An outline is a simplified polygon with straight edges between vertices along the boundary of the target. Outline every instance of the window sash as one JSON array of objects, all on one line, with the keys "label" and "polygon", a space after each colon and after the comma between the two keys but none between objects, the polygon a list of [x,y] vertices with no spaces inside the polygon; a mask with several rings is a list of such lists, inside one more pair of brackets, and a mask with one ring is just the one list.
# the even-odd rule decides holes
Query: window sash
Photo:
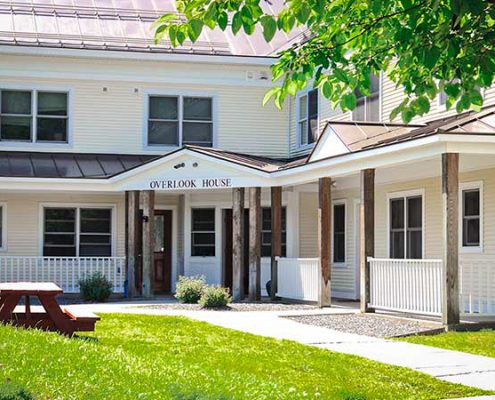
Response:
[{"label": "window sash", "polygon": [[[319,127],[318,126],[318,97],[316,97],[314,104],[314,109],[310,109],[311,102],[310,100],[312,96],[318,96],[318,89],[314,89],[299,97],[297,102],[298,112],[298,120],[297,127],[300,146],[305,146],[314,143],[318,134]],[[311,123],[312,121],[316,121],[315,134],[313,135]]]},{"label": "window sash", "polygon": [[[424,250],[423,247],[423,227],[424,223],[423,200],[423,195],[413,195],[409,196],[395,197],[389,199],[389,257],[396,259],[422,259]],[[411,226],[411,222],[409,219],[409,213],[410,201],[419,199],[421,203],[419,209],[420,217],[420,226]],[[403,209],[400,211],[403,213],[401,226],[393,227],[394,216],[393,212],[398,209],[391,205],[395,201],[403,201]],[[417,254],[413,254],[414,249],[418,250]],[[411,242],[414,240],[419,240],[419,243]],[[413,234],[419,232],[419,236]]]},{"label": "window sash", "polygon": [[[191,257],[214,257],[216,254],[216,213],[214,208],[191,208]],[[197,221],[195,221],[195,212],[203,210],[207,210],[212,213],[212,220],[206,220],[202,218],[199,222],[200,226],[202,224],[212,225],[210,226],[214,229],[201,229],[197,226]],[[212,235],[212,242],[202,243],[196,243],[196,235],[205,235]]]},{"label": "window sash", "polygon": [[[339,204],[334,204],[333,207],[333,246],[333,263],[345,263],[346,261],[346,206],[343,202]],[[337,210],[342,210],[343,213],[342,218],[342,225],[340,228],[337,224],[337,217],[336,219]],[[343,248],[336,247],[340,244]],[[339,238],[342,240],[337,240]]]},{"label": "window sash", "polygon": [[[262,210],[261,238],[261,257],[271,257],[272,241],[271,218],[271,207],[263,207]],[[287,231],[286,207],[282,207],[281,234],[282,238],[281,245],[281,256],[284,257],[286,256],[287,246]]]},{"label": "window sash", "polygon": [[[366,96],[356,89],[354,93],[355,93],[357,100],[357,104],[356,108],[352,112],[352,119],[355,121],[380,121],[380,100],[381,86],[380,77],[375,75],[371,79],[376,81],[372,82],[371,92],[369,96]],[[373,88],[373,82],[376,86]]]},{"label": "window sash", "polygon": [[[481,243],[481,192],[479,188],[469,189],[462,190],[462,247],[479,247]],[[475,192],[479,195],[477,197],[478,202],[477,206],[478,210],[478,214],[474,214],[466,215],[466,194]],[[471,221],[478,221],[478,229],[477,238],[469,238],[469,226]]]}]

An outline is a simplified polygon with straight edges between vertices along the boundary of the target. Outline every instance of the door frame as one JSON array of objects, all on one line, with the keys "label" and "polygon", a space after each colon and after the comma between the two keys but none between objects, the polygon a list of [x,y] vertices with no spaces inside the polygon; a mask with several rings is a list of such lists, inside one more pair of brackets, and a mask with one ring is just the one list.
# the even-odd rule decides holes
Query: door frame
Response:
[{"label": "door frame", "polygon": [[177,209],[177,205],[165,205],[155,204],[155,210],[170,210],[172,213],[172,230],[171,234],[172,238],[172,248],[171,271],[171,293],[175,293],[175,286],[177,282],[177,276],[178,270],[177,266],[178,252],[178,226],[177,222],[178,220]]}]

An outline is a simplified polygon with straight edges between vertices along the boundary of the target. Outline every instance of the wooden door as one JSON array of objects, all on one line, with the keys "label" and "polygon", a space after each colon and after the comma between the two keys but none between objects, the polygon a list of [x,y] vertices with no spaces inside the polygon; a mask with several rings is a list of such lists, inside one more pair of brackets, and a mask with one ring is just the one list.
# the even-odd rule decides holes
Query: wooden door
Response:
[{"label": "wooden door", "polygon": [[171,284],[172,250],[172,210],[155,210],[154,223],[154,240],[155,244],[154,253],[154,264],[152,274],[152,289],[154,293],[169,293],[171,290]]}]

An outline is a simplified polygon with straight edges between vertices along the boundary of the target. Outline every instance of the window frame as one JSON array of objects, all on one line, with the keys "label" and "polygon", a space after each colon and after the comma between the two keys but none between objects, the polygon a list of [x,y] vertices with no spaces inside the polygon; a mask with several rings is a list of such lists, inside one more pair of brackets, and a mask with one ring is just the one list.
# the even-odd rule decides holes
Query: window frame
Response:
[{"label": "window frame", "polygon": [[[483,185],[483,181],[471,181],[469,182],[463,182],[459,183],[459,246],[460,252],[465,253],[483,253],[484,249],[483,243],[484,237],[483,233],[484,231],[484,216]],[[472,190],[479,190],[479,197],[480,201],[479,206],[480,210],[479,221],[479,246],[464,246],[463,237],[464,210],[463,203],[463,195],[464,191],[469,191]]]},{"label": "window frame", "polygon": [[[0,146],[7,147],[21,147],[50,148],[69,148],[73,147],[73,105],[74,91],[73,87],[61,85],[44,85],[0,84],[0,110],[1,108],[1,91],[27,91],[31,92],[31,136],[30,140],[18,140],[0,139]],[[66,118],[67,134],[67,141],[37,141],[38,96],[38,92],[65,93],[67,96],[67,114]],[[52,118],[54,117],[40,115],[41,118]]]},{"label": "window frame", "polygon": [[[189,236],[189,256],[194,259],[213,259],[217,257],[218,250],[217,247],[217,232],[218,228],[217,213],[217,208],[214,206],[198,206],[192,205],[190,208],[190,213]],[[193,252],[194,243],[193,242],[193,236],[195,232],[208,233],[213,233],[214,237],[213,246],[208,246],[213,248],[215,254],[211,255],[194,255]],[[193,230],[194,218],[193,220],[194,210],[201,210],[204,209],[213,211],[213,215],[214,231],[197,231]]]},{"label": "window frame", "polygon": [[0,252],[4,252],[8,251],[8,247],[7,234],[8,233],[7,226],[7,203],[5,202],[0,202],[0,210],[2,218],[2,226],[0,227],[1,231],[1,235],[2,241],[0,247]]},{"label": "window frame", "polygon": [[[332,251],[331,259],[332,261],[332,265],[336,267],[341,267],[343,268],[348,266],[348,256],[347,252],[348,246],[347,247],[348,229],[348,207],[346,199],[338,199],[333,201],[332,200],[331,219],[331,239],[332,243],[331,247]],[[335,262],[335,241],[334,237],[335,219],[335,206],[339,205],[343,205],[344,207],[344,261],[340,262]]]},{"label": "window frame", "polygon": [[[355,113],[355,109],[351,111],[350,110],[351,117],[351,121],[360,122],[382,122],[383,120],[383,111],[382,107],[383,91],[383,74],[381,70],[378,75],[379,88],[378,89],[378,119],[376,120],[369,120],[366,112],[367,108],[367,99],[371,96],[364,96],[364,107],[365,117],[363,121],[359,120],[356,120],[354,117]],[[357,97],[357,101],[359,100]]]},{"label": "window frame", "polygon": [[[282,204],[282,221],[284,212],[285,214],[285,230],[282,225],[281,233],[282,237],[281,246],[282,250],[284,247],[283,235],[285,232],[285,239],[286,237],[285,244],[285,255],[282,253],[281,257],[287,257],[287,231],[288,219],[287,206]],[[269,232],[272,239],[272,234],[271,225],[269,230],[263,228],[263,210],[271,210],[271,205],[261,207],[261,226],[260,233],[261,231],[260,248],[260,252],[262,255],[263,241],[263,233]],[[269,259],[272,256],[265,256],[261,255],[261,258]],[[270,245],[271,248],[271,242]]]},{"label": "window frame", "polygon": [[[183,141],[183,122],[206,122],[204,121],[184,121],[183,114],[183,101],[184,97],[190,97],[207,98],[211,99],[212,105],[212,148],[217,147],[218,112],[218,96],[216,92],[192,91],[180,91],[158,90],[148,90],[144,92],[143,101],[143,149],[150,151],[172,150],[184,146]],[[150,97],[178,97],[178,144],[173,145],[149,144],[148,139],[149,130],[148,127],[150,107],[149,108]]]},{"label": "window frame", "polygon": [[[117,207],[115,204],[105,203],[40,203],[39,208],[39,225],[40,229],[39,236],[39,247],[38,251],[41,257],[44,257],[44,245],[45,223],[44,212],[45,208],[65,208],[76,209],[75,234],[76,238],[76,256],[68,256],[68,258],[80,257],[83,258],[98,258],[99,256],[80,256],[80,230],[81,226],[80,221],[80,209],[109,209],[111,213],[110,238],[111,252],[110,256],[100,256],[103,258],[110,257],[115,257],[117,253]],[[52,256],[55,257],[60,257],[64,258],[64,256]]]},{"label": "window frame", "polygon": [[[318,138],[321,134],[320,129],[320,115],[321,105],[320,92],[319,88],[314,88],[310,87],[306,89],[297,93],[295,101],[296,101],[296,125],[297,147],[300,150],[309,149],[313,147],[317,142]],[[309,129],[309,93],[316,90],[317,92],[317,136],[313,143],[302,143],[302,138],[300,128],[301,117],[301,112],[300,101],[302,97],[306,96],[306,115],[307,129]]]},{"label": "window frame", "polygon": [[424,187],[420,189],[416,189],[405,191],[387,193],[387,234],[387,257],[391,259],[391,245],[390,241],[391,225],[391,200],[400,199],[404,199],[405,204],[404,209],[404,258],[396,258],[400,260],[405,260],[409,259],[407,256],[407,235],[408,231],[407,222],[407,199],[413,197],[421,197],[421,209],[422,213],[421,230],[422,234],[421,241],[422,250],[420,260],[425,259],[425,238],[426,234],[425,229],[425,222],[426,218],[425,211],[425,192]]}]

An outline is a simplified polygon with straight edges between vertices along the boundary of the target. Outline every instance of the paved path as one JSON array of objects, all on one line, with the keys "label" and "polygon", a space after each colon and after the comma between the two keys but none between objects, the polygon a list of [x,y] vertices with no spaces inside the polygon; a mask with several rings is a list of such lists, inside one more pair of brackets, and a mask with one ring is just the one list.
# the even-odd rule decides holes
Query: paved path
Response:
[{"label": "paved path", "polygon": [[447,381],[489,390],[495,390],[495,358],[486,357],[409,343],[392,341],[337,331],[325,328],[301,324],[289,319],[279,317],[286,315],[304,315],[320,313],[348,313],[353,311],[336,308],[319,310],[236,312],[193,311],[156,309],[141,307],[149,304],[144,302],[137,303],[118,303],[96,304],[90,306],[94,312],[107,312],[147,314],[156,315],[180,315],[203,321],[224,327],[259,335],[281,339],[286,339],[338,352],[357,355],[384,363],[405,367],[431,375],[439,379]]}]

